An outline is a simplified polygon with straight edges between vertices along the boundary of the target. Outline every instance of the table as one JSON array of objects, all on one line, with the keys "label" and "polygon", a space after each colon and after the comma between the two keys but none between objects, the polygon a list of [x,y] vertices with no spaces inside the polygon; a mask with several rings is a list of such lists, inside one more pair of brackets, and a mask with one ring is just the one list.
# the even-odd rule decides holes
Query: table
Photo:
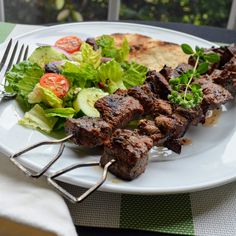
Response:
[{"label": "table", "polygon": [[[229,30],[206,26],[196,26],[188,24],[176,23],[168,23],[148,21],[144,22],[145,21],[129,21],[129,22],[145,24],[157,26],[171,29],[195,35],[211,41],[223,43],[233,43],[236,39],[236,31]],[[109,229],[97,227],[92,227],[76,226],[78,232],[80,236],[91,236],[95,235],[97,236],[120,235],[124,236],[129,235],[142,236],[147,235],[145,236],[164,235],[169,235],[167,234],[159,233],[136,230],[114,229]],[[36,26],[32,26],[32,30],[36,28]],[[22,30],[25,28],[22,26]]]}]

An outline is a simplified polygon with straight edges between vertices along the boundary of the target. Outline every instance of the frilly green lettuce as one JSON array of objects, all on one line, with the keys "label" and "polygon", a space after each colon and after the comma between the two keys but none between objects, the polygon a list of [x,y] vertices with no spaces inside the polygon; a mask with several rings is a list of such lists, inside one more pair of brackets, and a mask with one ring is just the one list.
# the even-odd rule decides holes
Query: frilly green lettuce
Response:
[{"label": "frilly green lettuce", "polygon": [[101,57],[102,57],[101,53],[101,49],[96,50],[93,50],[92,46],[84,42],[83,42],[81,46],[80,51],[73,54],[71,54],[72,59],[79,62],[79,63],[83,64],[83,63],[92,65],[95,69],[96,68],[100,65],[101,61]]},{"label": "frilly green lettuce", "polygon": [[115,92],[118,89],[124,89],[126,88],[123,83],[122,79],[124,74],[124,72],[120,64],[114,60],[112,60],[110,61],[105,63],[101,65],[98,69],[98,79],[103,82],[102,83],[106,84],[108,88],[108,92],[111,93]]},{"label": "frilly green lettuce", "polygon": [[34,63],[27,61],[23,61],[18,64],[14,65],[13,67],[6,75],[7,86],[5,88],[6,91],[10,92],[14,92],[21,96],[25,99],[27,100],[27,98],[28,94],[32,91],[35,86],[39,81],[40,77],[42,76],[44,72],[41,67]]},{"label": "frilly green lettuce", "polygon": [[125,37],[122,44],[120,48],[119,48],[115,46],[115,42],[113,37],[108,35],[103,35],[97,39],[96,42],[98,45],[98,46],[102,48],[102,55],[103,57],[114,58],[116,61],[121,62],[126,61],[128,57],[129,51],[130,50],[127,39]]},{"label": "frilly green lettuce", "polygon": [[129,63],[127,62],[122,63],[122,68],[123,68],[125,72],[124,71],[123,81],[126,87],[128,88],[136,86],[141,85],[143,84],[146,78],[146,74],[148,70],[148,68],[144,66],[133,61]]},{"label": "frilly green lettuce", "polygon": [[58,119],[54,117],[47,117],[45,112],[43,108],[40,105],[36,104],[30,111],[26,112],[24,116],[18,123],[23,126],[35,129],[39,129],[47,133],[50,133]]},{"label": "frilly green lettuce", "polygon": [[31,93],[29,93],[28,98],[28,102],[31,104],[39,103],[42,102],[47,105],[54,108],[58,108],[62,107],[63,101],[59,98],[50,90],[43,87],[38,83],[35,87]]},{"label": "frilly green lettuce", "polygon": [[76,113],[74,109],[70,107],[68,108],[58,108],[46,109],[45,111],[45,115],[48,117],[56,117],[54,116],[58,117],[67,118],[72,118],[75,114]]}]

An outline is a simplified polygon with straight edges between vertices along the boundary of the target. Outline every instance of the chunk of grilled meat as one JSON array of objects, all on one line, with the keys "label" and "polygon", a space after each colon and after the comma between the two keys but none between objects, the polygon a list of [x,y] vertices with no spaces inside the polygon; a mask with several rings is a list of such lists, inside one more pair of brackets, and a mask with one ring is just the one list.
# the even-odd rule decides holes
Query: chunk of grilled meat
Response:
[{"label": "chunk of grilled meat", "polygon": [[153,140],[153,145],[156,146],[162,145],[163,143],[166,139],[166,135],[163,134],[157,126],[156,127],[155,121],[151,120],[143,119],[139,121],[138,128],[137,132],[142,135],[145,135],[149,137]]},{"label": "chunk of grilled meat", "polygon": [[144,112],[143,107],[139,102],[139,101],[130,96],[124,96],[116,94],[111,94],[100,99],[95,103],[95,107],[97,108],[100,113],[103,120],[110,124],[113,128],[114,129],[118,128],[125,127],[130,120],[139,118],[143,113]]},{"label": "chunk of grilled meat", "polygon": [[166,78],[161,74],[158,72],[154,71],[149,71],[147,74],[145,84],[147,84],[150,88],[151,91],[157,96],[162,99],[167,99],[168,96],[171,92],[171,87],[168,82]]},{"label": "chunk of grilled meat", "polygon": [[142,105],[144,109],[144,114],[148,114],[153,116],[155,117],[160,114],[163,114],[168,115],[172,113],[172,108],[171,104],[167,101],[162,99],[157,98],[153,92],[151,90],[148,84],[145,84],[141,86],[138,86],[128,89],[128,94],[138,100]]},{"label": "chunk of grilled meat", "polygon": [[225,69],[223,70],[215,70],[210,76],[213,82],[220,85],[226,89],[233,95],[235,96],[236,94],[236,70],[234,71],[230,71]]},{"label": "chunk of grilled meat", "polygon": [[135,178],[144,172],[146,168],[148,161],[148,151],[152,148],[153,144],[152,139],[146,136],[140,135],[134,131],[127,130],[123,129],[117,129],[113,134],[110,140],[110,142],[104,145],[104,152],[100,160],[101,165],[104,166],[110,161],[115,158],[116,162],[109,167],[109,171],[118,177],[127,180],[131,180]]},{"label": "chunk of grilled meat", "polygon": [[178,77],[182,74],[188,71],[189,70],[194,69],[192,68],[194,67],[189,64],[183,63],[181,64],[175,68],[172,68],[165,65],[160,71],[160,72],[168,81],[172,78],[174,78]]},{"label": "chunk of grilled meat", "polygon": [[178,106],[175,110],[175,112],[184,117],[189,121],[191,125],[195,125],[195,126],[199,124],[200,123],[204,123],[205,119],[205,114],[204,114],[202,109],[201,106],[199,106],[192,108],[184,108],[180,106]]},{"label": "chunk of grilled meat", "polygon": [[181,144],[179,141],[180,138],[183,137],[190,123],[190,121],[184,117],[179,115],[178,113],[174,113],[170,116],[167,116],[161,115],[155,118],[155,121],[144,119],[140,120],[138,127],[139,133],[146,135],[152,139],[155,146],[164,146],[177,153],[180,154],[181,150]]},{"label": "chunk of grilled meat", "polygon": [[103,119],[99,118],[94,118],[85,116],[77,119],[69,118],[65,123],[65,131],[68,135],[72,134],[73,136],[71,139],[72,142],[78,145],[89,148],[100,146],[109,141],[112,131],[112,127],[106,122]]},{"label": "chunk of grilled meat", "polygon": [[186,118],[182,116],[177,113],[173,113],[171,116],[167,116],[161,115],[155,118],[155,123],[162,133],[166,135],[169,139],[177,139],[183,137],[183,136],[187,130],[188,126],[189,126],[189,122]]},{"label": "chunk of grilled meat", "polygon": [[144,114],[150,114],[150,112],[152,108],[152,100],[154,99],[154,95],[150,88],[147,84],[143,84],[145,85],[137,86],[136,86],[127,90],[128,94],[136,99],[140,102],[144,109]]},{"label": "chunk of grilled meat", "polygon": [[[202,105],[205,107],[207,107],[207,109],[213,109],[217,108],[222,104],[224,104],[229,101],[233,99],[233,97],[231,93],[226,89],[220,85],[213,83],[210,77],[209,76],[205,76],[197,80],[197,83],[200,84],[203,92],[203,100]],[[205,111],[206,108],[204,108]]]},{"label": "chunk of grilled meat", "polygon": [[216,70],[211,74],[211,78],[213,82],[219,84],[229,91],[231,94],[235,96],[236,94],[236,55],[234,55],[230,60],[230,61],[225,64],[223,68],[223,70]]},{"label": "chunk of grilled meat", "polygon": [[164,147],[168,148],[168,149],[173,151],[178,154],[180,154],[182,150],[182,145],[180,139],[173,139],[169,138],[171,139],[167,139],[163,144]]},{"label": "chunk of grilled meat", "polygon": [[[211,65],[207,72],[207,74],[211,74],[215,69],[221,69],[236,53],[236,45],[234,44],[231,45],[217,48],[214,48],[206,49],[205,52],[210,53],[212,52],[217,53],[220,57],[220,61],[212,64]],[[196,61],[196,59],[192,56],[190,56],[188,62],[190,65],[194,66]]]},{"label": "chunk of grilled meat", "polygon": [[236,55],[236,44],[232,44],[228,46],[225,46],[217,48],[213,48],[208,51],[211,51],[217,53],[220,55],[220,59],[219,66],[218,68],[222,68],[226,63],[230,61],[233,56]]},{"label": "chunk of grilled meat", "polygon": [[231,61],[229,61],[224,65],[223,69],[227,71],[236,72],[236,55],[235,55],[229,60]]}]

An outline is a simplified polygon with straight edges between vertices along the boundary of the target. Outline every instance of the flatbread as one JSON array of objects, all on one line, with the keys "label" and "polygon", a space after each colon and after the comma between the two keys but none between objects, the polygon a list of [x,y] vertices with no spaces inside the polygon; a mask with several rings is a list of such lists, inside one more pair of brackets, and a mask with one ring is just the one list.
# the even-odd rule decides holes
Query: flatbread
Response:
[{"label": "flatbread", "polygon": [[184,54],[180,46],[176,44],[168,42],[157,40],[147,36],[139,34],[126,34],[116,33],[111,35],[115,38],[115,44],[119,47],[122,43],[125,36],[128,41],[129,45],[131,49],[128,60],[131,61],[133,60],[140,64],[146,65],[149,69],[159,71],[165,65],[169,66],[173,68],[182,63],[187,63],[188,55]]}]

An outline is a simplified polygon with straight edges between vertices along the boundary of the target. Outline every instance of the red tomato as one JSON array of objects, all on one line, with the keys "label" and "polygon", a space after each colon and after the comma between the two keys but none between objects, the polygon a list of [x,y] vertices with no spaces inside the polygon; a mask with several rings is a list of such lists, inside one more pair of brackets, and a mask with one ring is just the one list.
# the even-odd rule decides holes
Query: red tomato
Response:
[{"label": "red tomato", "polygon": [[75,36],[65,36],[67,37],[60,38],[60,39],[56,41],[55,46],[57,46],[57,47],[62,49],[69,53],[73,53],[80,50],[81,43],[82,43],[81,39]]},{"label": "red tomato", "polygon": [[40,85],[45,88],[49,89],[58,97],[63,97],[65,96],[69,89],[69,83],[67,79],[63,76],[55,73],[45,73],[40,79]]}]

